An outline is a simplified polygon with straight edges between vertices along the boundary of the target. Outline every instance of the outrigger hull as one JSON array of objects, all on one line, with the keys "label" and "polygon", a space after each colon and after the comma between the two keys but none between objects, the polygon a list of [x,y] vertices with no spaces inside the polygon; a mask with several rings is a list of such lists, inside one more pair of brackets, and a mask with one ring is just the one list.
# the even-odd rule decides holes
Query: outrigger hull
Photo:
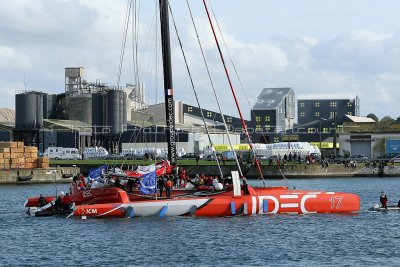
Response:
[{"label": "outrigger hull", "polygon": [[123,196],[125,192],[120,192],[122,201],[118,203],[83,205],[76,206],[73,216],[97,217],[95,218],[111,217],[160,216],[181,216],[188,215],[206,217],[216,217],[238,215],[277,214],[282,214],[286,213],[293,214],[328,213],[351,213],[358,212],[360,208],[360,197],[354,194],[338,192],[328,192],[291,190],[279,188],[266,188],[256,194],[240,196],[219,195],[199,197],[167,199],[168,200],[147,200],[131,202],[127,196]]}]

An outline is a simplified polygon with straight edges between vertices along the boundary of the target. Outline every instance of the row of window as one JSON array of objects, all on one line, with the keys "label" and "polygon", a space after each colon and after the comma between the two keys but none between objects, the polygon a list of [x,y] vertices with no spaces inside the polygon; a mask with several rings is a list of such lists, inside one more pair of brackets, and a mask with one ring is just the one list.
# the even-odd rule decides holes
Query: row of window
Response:
[{"label": "row of window", "polygon": [[[211,118],[213,116],[214,112],[208,111],[207,110],[206,117]],[[226,122],[228,123],[232,123],[232,117],[226,117]],[[189,106],[188,105],[187,111],[189,112],[193,112],[193,107]]]},{"label": "row of window", "polygon": [[[337,107],[337,102],[335,101],[333,101],[329,103],[329,106],[332,107]],[[353,105],[354,104],[350,101],[348,102],[347,103],[347,107],[352,107]],[[300,102],[300,107],[304,108],[305,106],[305,102]],[[320,102],[316,102],[314,103],[315,107],[320,107]]]},{"label": "row of window", "polygon": [[[320,112],[315,112],[314,114],[316,118],[319,118],[320,116]],[[329,117],[333,118],[334,117],[336,112],[330,112]],[[306,116],[305,112],[300,112],[300,117],[304,117]],[[348,112],[345,114],[349,115],[353,115],[353,112]]]},{"label": "row of window", "polygon": [[[264,117],[264,121],[266,122],[270,122],[271,121],[271,117],[268,115]],[[261,122],[261,116],[256,116],[255,118],[256,122]]]}]

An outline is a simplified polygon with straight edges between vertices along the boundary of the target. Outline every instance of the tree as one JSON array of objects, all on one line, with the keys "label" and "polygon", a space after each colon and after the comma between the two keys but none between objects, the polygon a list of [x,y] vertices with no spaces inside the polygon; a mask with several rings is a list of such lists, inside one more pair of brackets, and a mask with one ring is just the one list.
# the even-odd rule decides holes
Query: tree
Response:
[{"label": "tree", "polygon": [[367,117],[372,119],[376,122],[380,121],[379,120],[377,116],[375,114],[371,113],[367,115]]},{"label": "tree", "polygon": [[389,116],[386,116],[382,118],[381,121],[382,122],[392,122],[395,120],[393,119]]}]

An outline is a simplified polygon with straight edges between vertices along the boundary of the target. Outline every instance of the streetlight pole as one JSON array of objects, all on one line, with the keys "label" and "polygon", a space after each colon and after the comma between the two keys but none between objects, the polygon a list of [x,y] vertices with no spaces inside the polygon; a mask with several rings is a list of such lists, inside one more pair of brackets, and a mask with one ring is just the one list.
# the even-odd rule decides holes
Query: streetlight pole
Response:
[{"label": "streetlight pole", "polygon": [[319,118],[319,144],[320,152],[322,155],[322,150],[321,152],[322,146],[322,121],[326,121],[329,119],[323,118]]},{"label": "streetlight pole", "polygon": [[322,129],[321,131],[322,127],[322,118],[320,118],[319,123],[320,124],[319,127],[320,125],[319,130],[319,145],[320,151],[321,153],[322,143],[322,138],[321,134],[322,135],[321,133]]},{"label": "streetlight pole", "polygon": [[290,123],[293,118],[291,116],[289,119],[288,117],[289,124],[289,128],[288,135],[289,133],[288,138],[288,147],[290,153],[290,148],[291,134],[291,125]]}]

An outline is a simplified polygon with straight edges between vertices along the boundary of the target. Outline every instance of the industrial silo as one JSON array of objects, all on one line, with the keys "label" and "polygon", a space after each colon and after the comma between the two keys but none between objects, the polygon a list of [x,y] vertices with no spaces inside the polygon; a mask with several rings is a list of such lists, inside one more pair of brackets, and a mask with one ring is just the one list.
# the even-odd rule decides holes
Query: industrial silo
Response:
[{"label": "industrial silo", "polygon": [[126,93],[122,91],[122,93],[121,91],[123,99],[122,106],[123,104],[122,108],[123,112],[122,116],[123,120],[122,127],[123,125],[123,130],[126,131],[127,127],[127,97]]},{"label": "industrial silo", "polygon": [[107,124],[110,128],[110,133],[113,134],[117,134],[121,132],[121,126],[123,122],[120,111],[121,106],[120,103],[120,91],[116,90],[111,90],[107,92]]},{"label": "industrial silo", "polygon": [[56,107],[57,103],[57,95],[53,94],[48,94],[44,93],[43,96],[43,118],[46,119],[56,119],[57,117]]},{"label": "industrial silo", "polygon": [[39,92],[28,92],[26,93],[16,94],[16,129],[27,129],[31,130],[35,129],[39,129],[43,127],[43,94]]},{"label": "industrial silo", "polygon": [[99,93],[96,93],[92,94],[92,125],[96,128],[93,130],[97,133],[101,133],[103,128],[102,127],[105,123],[104,105],[103,102],[103,94]]},{"label": "industrial silo", "polygon": [[83,122],[90,124],[92,124],[92,94],[83,94],[75,96],[69,97],[68,102],[68,116],[69,120],[75,120]]}]

